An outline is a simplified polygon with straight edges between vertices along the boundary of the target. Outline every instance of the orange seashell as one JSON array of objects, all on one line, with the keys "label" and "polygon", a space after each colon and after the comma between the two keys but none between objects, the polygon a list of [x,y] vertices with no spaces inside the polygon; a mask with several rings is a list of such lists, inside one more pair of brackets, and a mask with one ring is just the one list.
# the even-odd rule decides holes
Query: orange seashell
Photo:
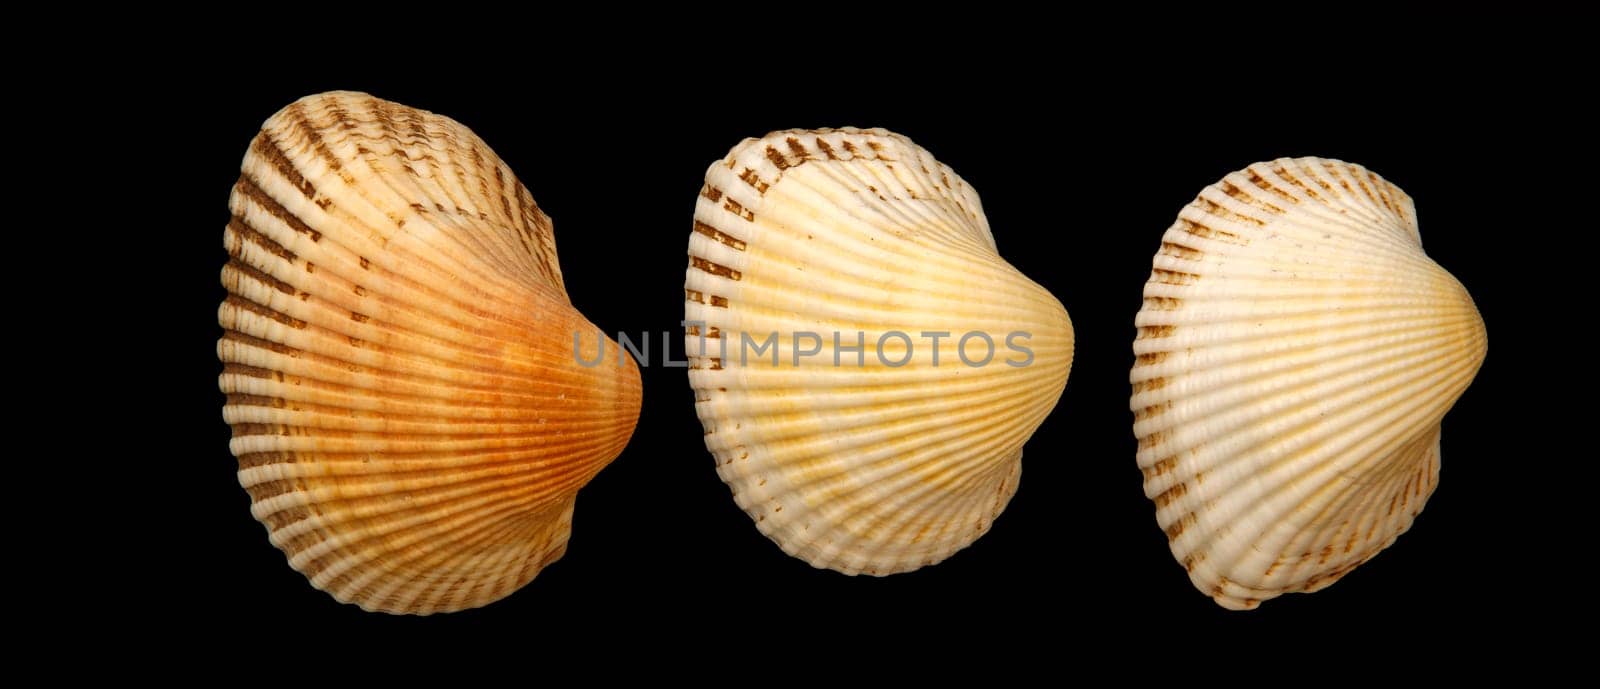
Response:
[{"label": "orange seashell", "polygon": [[229,294],[219,310],[224,418],[233,428],[231,447],[255,513],[294,568],[339,600],[382,612],[426,614],[483,606],[517,590],[566,550],[577,491],[623,450],[635,428],[641,401],[640,375],[633,361],[608,355],[589,368],[574,357],[574,332],[593,348],[599,331],[572,306],[565,292],[550,221],[504,162],[467,128],[450,119],[358,93],[334,92],[305,97],[269,118],[244,157],[224,238],[230,258],[221,275]]}]

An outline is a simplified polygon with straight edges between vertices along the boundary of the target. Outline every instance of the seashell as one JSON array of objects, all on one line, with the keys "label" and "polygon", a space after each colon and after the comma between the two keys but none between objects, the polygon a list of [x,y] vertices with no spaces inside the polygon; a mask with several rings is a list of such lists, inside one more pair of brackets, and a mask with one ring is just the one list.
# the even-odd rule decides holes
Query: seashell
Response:
[{"label": "seashell", "polygon": [[[721,477],[761,532],[795,558],[846,574],[892,575],[940,562],[985,533],[1018,488],[1023,445],[1055,405],[1065,385],[1073,351],[1071,322],[1057,299],[1000,258],[977,195],[956,173],[909,140],[879,128],[778,132],[742,142],[710,167],[696,206],[685,285],[687,350],[698,415]],[[959,358],[984,363],[983,335],[995,344],[992,360],[976,367]],[[950,332],[937,357],[927,332]],[[1005,340],[1013,333],[1028,333],[1011,341],[1032,351],[1031,362]],[[772,337],[770,353],[756,351]]]},{"label": "seashell", "polygon": [[1314,157],[1254,164],[1204,189],[1167,231],[1145,287],[1131,376],[1139,466],[1172,550],[1197,588],[1228,609],[1248,609],[1286,592],[1311,592],[1324,588],[1381,551],[1409,528],[1438,482],[1440,421],[1467,387],[1486,355],[1484,323],[1464,287],[1423,253],[1411,198],[1362,166]]},{"label": "seashell", "polygon": [[339,600],[380,612],[426,614],[481,606],[510,594],[565,552],[577,491],[622,450],[636,425],[641,397],[637,365],[609,357],[591,368],[576,363],[573,333],[598,333],[568,301],[556,256],[551,223],[510,170],[471,130],[448,118],[357,93],[333,92],[303,98],[269,118],[249,148],[229,204],[233,215],[223,235],[230,258],[221,275],[229,294],[219,310],[224,418],[232,425],[239,480],[253,499],[252,510],[294,568]]}]

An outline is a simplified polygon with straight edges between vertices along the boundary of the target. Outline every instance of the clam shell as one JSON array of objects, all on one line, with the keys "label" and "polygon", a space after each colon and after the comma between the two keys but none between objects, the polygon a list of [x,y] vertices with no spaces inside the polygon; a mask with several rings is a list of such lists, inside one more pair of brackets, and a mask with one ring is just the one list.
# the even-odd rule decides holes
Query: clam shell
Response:
[{"label": "clam shell", "polygon": [[1411,198],[1361,165],[1304,157],[1254,164],[1204,189],[1165,234],[1144,292],[1131,375],[1139,467],[1173,552],[1197,588],[1226,608],[1247,609],[1286,592],[1310,592],[1326,587],[1385,548],[1409,528],[1438,482],[1440,421],[1471,382],[1487,351],[1484,324],[1465,288],[1423,253]]},{"label": "clam shell", "polygon": [[586,352],[594,352],[598,330],[573,308],[565,293],[549,220],[503,162],[472,132],[453,120],[358,93],[334,92],[304,98],[269,118],[250,146],[228,205],[233,213],[223,236],[230,258],[221,275],[228,294],[219,311],[224,417],[231,425],[239,479],[253,500],[252,510],[294,568],[339,600],[383,612],[428,614],[485,605],[519,588],[565,551],[577,491],[623,449],[635,427],[640,404],[640,377],[633,361],[609,356],[596,367],[579,366],[573,354],[574,332],[584,333]]},{"label": "clam shell", "polygon": [[[908,139],[885,130],[784,131],[745,141],[709,169],[696,206],[685,286],[689,375],[707,444],[723,480],[762,532],[795,558],[844,573],[886,575],[938,563],[984,534],[1018,488],[1023,444],[1053,408],[1065,385],[1074,349],[1067,312],[1053,296],[1000,258],[976,193],[958,175]],[[956,340],[971,331],[986,334],[997,346],[989,364],[971,367],[957,357]],[[1006,365],[1026,358],[1006,345],[1012,332],[1028,332],[1031,365]],[[921,332],[949,332],[936,366],[932,341]],[[988,349],[974,336],[963,351],[979,363]],[[773,333],[776,354],[750,354]],[[896,330],[909,337],[888,339],[881,360],[877,351],[881,337]],[[816,343],[798,332],[817,333]],[[742,349],[745,335],[756,347]]]}]

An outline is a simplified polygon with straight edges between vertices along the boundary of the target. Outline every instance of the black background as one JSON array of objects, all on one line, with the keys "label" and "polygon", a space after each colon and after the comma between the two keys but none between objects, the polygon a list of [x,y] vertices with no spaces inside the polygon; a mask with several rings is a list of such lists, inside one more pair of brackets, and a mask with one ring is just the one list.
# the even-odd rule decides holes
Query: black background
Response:
[{"label": "black background", "polygon": [[[1574,93],[1594,87],[1563,46],[1504,50],[1463,40],[1443,54],[1422,47],[1373,53],[1365,42],[1164,55],[1145,68],[1128,53],[1087,48],[964,67],[929,58],[903,68],[832,63],[773,74],[695,58],[609,70],[560,54],[475,78],[408,65],[344,65],[337,69],[253,70],[230,80],[207,79],[202,67],[175,64],[154,91],[162,105],[150,125],[179,143],[151,174],[169,193],[157,269],[161,327],[164,535],[136,532],[123,566],[160,583],[141,600],[156,614],[218,639],[279,638],[307,633],[348,644],[404,638],[590,639],[598,643],[690,644],[700,653],[754,654],[765,648],[824,658],[922,638],[921,658],[1012,639],[1043,643],[1047,660],[1066,635],[1151,651],[1333,638],[1376,652],[1404,651],[1417,637],[1452,642],[1518,635],[1528,611],[1562,611],[1583,580],[1565,553],[1582,543],[1553,537],[1582,488],[1562,481],[1575,449],[1542,447],[1559,437],[1533,384],[1549,376],[1541,334],[1560,329],[1537,310],[1565,299],[1550,283],[1572,272],[1559,208],[1587,194],[1568,172],[1590,122]],[[706,167],[743,138],[794,127],[881,126],[907,135],[959,172],[980,193],[1002,256],[1064,303],[1077,331],[1076,355],[1063,399],[1026,447],[1020,491],[989,534],[940,565],[886,578],[841,576],[784,556],[733,503],[704,447],[684,369],[644,368],[644,408],[630,446],[580,494],[569,552],[520,592],[482,609],[418,619],[365,613],[310,587],[269,543],[236,479],[216,383],[226,200],[247,144],[264,119],[298,97],[327,89],[354,89],[452,117],[472,128],[509,163],[552,219],[569,295],[586,317],[607,331],[678,331],[691,212]],[[1412,529],[1393,546],[1324,592],[1273,599],[1254,612],[1226,612],[1193,588],[1171,555],[1141,485],[1128,406],[1133,320],[1161,233],[1202,187],[1254,161],[1306,154],[1363,163],[1414,197],[1427,253],[1469,288],[1489,328],[1489,358],[1444,425],[1442,484]]]}]

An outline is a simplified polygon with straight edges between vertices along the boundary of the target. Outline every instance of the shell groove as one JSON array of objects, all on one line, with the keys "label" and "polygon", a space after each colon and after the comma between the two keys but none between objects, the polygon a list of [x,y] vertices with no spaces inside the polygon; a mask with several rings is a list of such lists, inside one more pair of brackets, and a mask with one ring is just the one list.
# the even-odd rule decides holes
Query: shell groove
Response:
[{"label": "shell groove", "polygon": [[1363,166],[1312,157],[1254,164],[1204,189],[1164,235],[1136,322],[1131,402],[1146,493],[1156,504],[1158,521],[1194,585],[1224,607],[1246,610],[1286,592],[1311,592],[1326,587],[1389,545],[1410,526],[1438,482],[1440,421],[1473,379],[1487,352],[1485,326],[1465,288],[1423,253],[1412,199]]},{"label": "shell groove", "polygon": [[[743,142],[710,168],[696,206],[685,285],[689,374],[698,413],[720,476],[761,532],[795,558],[844,573],[893,574],[940,562],[984,534],[1018,488],[1022,447],[1055,405],[1066,383],[1073,347],[1071,322],[1057,299],[1000,258],[977,195],[958,175],[906,138],[885,131],[848,129],[780,132]],[[1006,338],[1015,332],[1027,337],[1011,341],[1032,349],[1028,366]],[[948,333],[941,353],[924,333]],[[771,337],[771,349],[753,355]]]},{"label": "shell groove", "polygon": [[481,606],[519,589],[566,550],[576,491],[620,452],[632,433],[640,406],[639,373],[630,359],[580,367],[573,356],[573,332],[598,333],[571,305],[564,290],[550,221],[501,160],[471,130],[448,118],[357,93],[334,92],[305,97],[267,119],[244,158],[223,240],[230,257],[221,275],[228,294],[219,311],[224,417],[231,426],[240,479],[272,541],[316,588],[372,611],[424,614]]}]

